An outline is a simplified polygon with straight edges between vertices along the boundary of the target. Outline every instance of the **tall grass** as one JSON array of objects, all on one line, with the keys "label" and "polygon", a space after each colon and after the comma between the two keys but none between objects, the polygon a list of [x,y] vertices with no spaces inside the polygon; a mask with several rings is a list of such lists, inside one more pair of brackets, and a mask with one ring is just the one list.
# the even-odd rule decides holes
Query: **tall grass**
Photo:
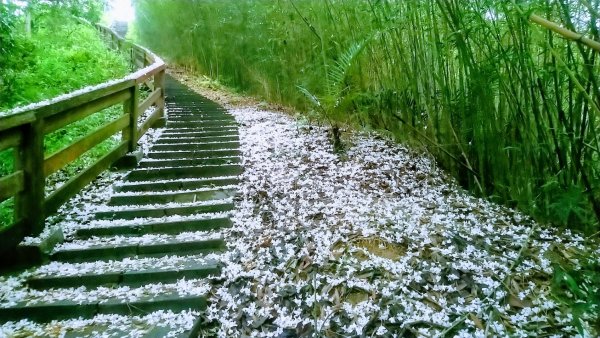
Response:
[{"label": "tall grass", "polygon": [[528,15],[532,12],[600,41],[597,23],[600,1],[542,0],[523,2],[480,0],[422,0],[418,1],[356,0],[292,1],[242,0],[230,1],[138,0],[136,4],[138,34],[143,43],[176,62],[213,77],[234,88],[306,110],[311,108],[305,89],[316,97],[326,97],[330,71],[352,46],[368,41],[361,53],[344,70],[343,83],[352,102],[344,105],[344,114],[335,114],[338,123],[348,123],[390,131],[400,139],[425,143],[441,165],[454,174],[460,183],[478,193],[558,224],[590,232],[597,231],[600,215],[599,112],[599,54],[576,42],[569,42],[552,32],[529,22]]}]

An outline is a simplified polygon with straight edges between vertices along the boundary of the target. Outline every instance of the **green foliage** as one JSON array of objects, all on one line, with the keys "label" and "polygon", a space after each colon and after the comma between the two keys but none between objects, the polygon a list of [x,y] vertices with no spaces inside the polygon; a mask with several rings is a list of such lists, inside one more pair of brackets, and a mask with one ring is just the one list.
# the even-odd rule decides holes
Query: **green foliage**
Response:
[{"label": "green foliage", "polygon": [[[109,49],[92,27],[77,22],[65,13],[54,8],[37,12],[32,36],[28,39],[14,24],[10,35],[13,40],[12,48],[7,51],[0,60],[3,70],[0,74],[0,110],[5,110],[13,107],[43,100],[91,85],[97,84],[126,75],[129,70],[128,58]],[[45,154],[48,155],[70,144],[80,137],[111,121],[122,112],[121,107],[113,107],[100,112],[48,135],[44,141]],[[116,144],[117,140],[108,140],[94,148],[60,173],[71,177],[105,154]],[[14,155],[12,150],[0,152],[0,177],[13,171]],[[12,224],[12,203],[0,203],[0,227]],[[14,17],[16,23],[20,18]]]},{"label": "green foliage", "polygon": [[[228,1],[140,0],[135,3],[138,21],[136,31],[143,43],[175,62],[217,79],[223,84],[258,96],[306,110],[310,107],[333,107],[340,104],[335,98],[341,96],[346,98],[333,115],[338,123],[351,123],[392,133],[399,139],[426,143],[441,165],[452,173],[461,184],[491,198],[563,226],[589,231],[597,230],[600,217],[600,188],[599,87],[597,78],[600,56],[586,47],[566,40],[544,28],[530,24],[527,15],[532,12],[600,41],[597,26],[598,2],[544,1],[513,2],[484,0],[422,1],[357,0],[345,1],[282,1],[252,0]],[[361,53],[351,53],[367,37],[373,37]]]},{"label": "green foliage", "polygon": [[[582,320],[591,321],[595,328],[600,328],[600,291],[597,286],[600,285],[600,264],[591,258],[589,253],[583,255],[580,253],[563,253],[552,256],[554,273],[551,285],[553,295],[561,304],[565,305],[571,310],[572,320],[572,324],[577,330],[581,336],[589,336],[590,333],[586,331],[582,324]],[[570,259],[566,259],[564,254],[570,255],[575,254]],[[575,265],[573,259],[577,259]]]},{"label": "green foliage", "polygon": [[101,83],[109,79],[120,77],[127,73],[128,65],[126,58],[114,52],[108,50],[93,28],[70,20],[58,22],[52,17],[39,19],[36,29],[30,39],[22,37],[19,41],[23,48],[13,51],[7,59],[8,61],[4,68],[7,75],[4,85],[0,87],[0,109],[7,109],[28,103],[35,102],[52,97],[93,84]]},{"label": "green foliage", "polygon": [[321,117],[327,120],[331,124],[330,137],[332,140],[334,151],[340,152],[343,147],[340,137],[340,128],[336,122],[344,119],[349,105],[352,101],[352,88],[346,83],[346,79],[355,59],[359,56],[367,43],[363,42],[364,43],[352,45],[346,52],[342,53],[337,61],[331,66],[326,66],[325,88],[326,88],[324,95],[320,98],[313,94],[307,89],[299,85],[298,87],[301,93],[305,95],[321,115]]},{"label": "green foliage", "polygon": [[51,1],[35,0],[28,1],[27,10],[37,16],[47,16],[49,15],[56,20],[64,19],[68,19],[72,17],[77,17],[85,19],[93,23],[99,22],[102,17],[105,8],[107,4],[107,0],[55,0]]}]

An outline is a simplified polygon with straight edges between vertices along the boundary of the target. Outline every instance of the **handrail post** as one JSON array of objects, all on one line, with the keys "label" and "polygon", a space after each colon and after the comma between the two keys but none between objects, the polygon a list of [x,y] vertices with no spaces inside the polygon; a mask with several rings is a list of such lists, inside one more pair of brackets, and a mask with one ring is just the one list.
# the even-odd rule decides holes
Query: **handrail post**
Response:
[{"label": "handrail post", "polygon": [[129,99],[124,102],[124,108],[125,114],[129,114],[129,125],[124,134],[124,138],[128,140],[129,145],[128,147],[128,151],[131,152],[135,151],[137,147],[138,119],[139,111],[138,113],[139,90],[138,84],[136,82],[131,88],[130,86],[131,95]]},{"label": "handrail post", "polygon": [[160,88],[160,98],[156,101],[157,108],[159,112],[160,119],[164,121],[165,117],[165,98],[166,94],[165,89],[165,70],[163,69],[154,75],[154,85],[155,89]]},{"label": "handrail post", "polygon": [[45,209],[44,211],[45,191],[44,158],[44,124],[42,119],[37,119],[29,124],[23,125],[22,130],[22,140],[16,155],[15,170],[23,170],[25,177],[25,185],[23,191],[15,197],[15,214],[17,221],[23,221],[24,226],[26,226],[25,233],[29,235],[38,235],[43,230],[45,221]]}]

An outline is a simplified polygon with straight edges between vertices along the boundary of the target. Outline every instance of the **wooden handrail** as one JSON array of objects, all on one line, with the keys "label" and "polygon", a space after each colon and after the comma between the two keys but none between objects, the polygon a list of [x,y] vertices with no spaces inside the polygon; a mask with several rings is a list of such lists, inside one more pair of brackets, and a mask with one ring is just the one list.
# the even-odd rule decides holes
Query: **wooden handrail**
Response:
[{"label": "wooden handrail", "polygon": [[[159,120],[164,119],[165,96],[164,85],[165,63],[149,50],[123,39],[110,29],[101,25],[94,25],[112,48],[118,48],[130,55],[132,68],[137,64],[143,67],[122,79],[112,81],[57,97],[46,101],[17,108],[7,112],[0,112],[0,151],[13,149],[15,164],[13,172],[0,177],[0,202],[14,198],[14,223],[0,230],[0,252],[15,246],[26,236],[39,234],[43,229],[46,217],[55,211],[102,172],[129,152],[135,151],[140,137]],[[115,105],[123,105],[123,115],[72,142],[53,154],[44,154],[44,139],[46,135]],[[49,195],[45,197],[45,184],[47,176],[63,169],[96,145],[118,134],[122,134],[122,142],[103,157],[71,179]],[[152,94],[141,103],[139,96],[140,88],[145,82],[151,86]],[[156,110],[144,121],[138,122],[138,118],[145,110],[154,106]],[[83,20],[79,20],[84,24],[90,24]]]}]

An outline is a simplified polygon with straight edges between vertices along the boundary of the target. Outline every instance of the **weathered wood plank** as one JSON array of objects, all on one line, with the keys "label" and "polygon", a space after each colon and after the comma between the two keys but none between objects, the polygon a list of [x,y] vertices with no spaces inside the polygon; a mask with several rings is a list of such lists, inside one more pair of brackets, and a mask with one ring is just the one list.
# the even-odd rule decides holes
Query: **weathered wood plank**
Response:
[{"label": "weathered wood plank", "polygon": [[105,170],[111,166],[115,161],[126,154],[128,149],[128,143],[124,141],[110,152],[106,155],[97,161],[91,166],[74,177],[67,182],[48,197],[45,202],[45,211],[47,215],[49,215],[55,212],[67,201],[76,194]]},{"label": "weathered wood plank", "polygon": [[76,141],[51,155],[46,158],[44,165],[44,174],[46,177],[60,170],[86,152],[110,137],[125,128],[129,125],[129,116],[125,115],[116,120],[102,126],[86,136],[80,138]]},{"label": "weathered wood plank", "polygon": [[115,83],[72,97],[64,99],[48,105],[36,109],[36,116],[44,118],[69,110],[73,109],[88,103],[122,91],[132,86],[135,81],[131,79],[125,79]]},{"label": "weathered wood plank", "polygon": [[70,124],[78,121],[90,115],[117,104],[130,98],[130,92],[127,88],[123,90],[81,105],[72,109],[67,110],[59,114],[53,115],[46,120],[46,125],[44,131],[45,135]]},{"label": "weathered wood plank", "polygon": [[[17,222],[4,228],[0,229],[0,253],[2,253],[3,259],[6,259],[5,252],[14,248],[28,235],[26,231],[27,227],[24,221],[17,221]],[[4,266],[9,265],[10,262],[4,262],[0,261],[0,266]]]},{"label": "weathered wood plank", "polygon": [[152,65],[144,69],[145,73],[145,74],[138,77],[135,81],[138,84],[142,83],[147,81],[156,74],[166,69],[166,65],[163,63],[157,63],[159,64]]},{"label": "weathered wood plank", "polygon": [[137,134],[138,128],[138,120],[139,112],[138,108],[139,96],[139,89],[138,85],[136,85],[130,89],[131,93],[131,97],[124,104],[124,110],[125,114],[129,116],[129,127],[123,131],[123,139],[129,141],[129,147],[128,151],[133,152],[137,147],[137,142],[138,138]]},{"label": "weathered wood plank", "polygon": [[144,86],[145,84],[150,90],[151,91],[153,92],[155,90],[155,86],[152,80],[151,82],[151,79],[148,79],[148,80],[144,82]]},{"label": "weathered wood plank", "polygon": [[9,175],[0,178],[0,203],[10,198],[23,191],[24,187],[24,172],[20,170]]},{"label": "weathered wood plank", "polygon": [[12,129],[4,132],[0,132],[0,151],[6,150],[7,149],[16,147],[20,144],[21,140],[21,133],[20,129],[14,128]]},{"label": "weathered wood plank", "polygon": [[19,113],[11,115],[0,116],[0,132],[16,127],[33,122],[36,118],[34,112],[25,112],[23,113]]},{"label": "weathered wood plank", "polygon": [[157,100],[161,98],[162,91],[161,89],[157,89],[152,92],[149,96],[149,97],[144,100],[139,106],[138,111],[143,114],[146,110],[154,104],[155,104]]},{"label": "weathered wood plank", "polygon": [[15,163],[15,171],[21,170],[25,173],[24,188],[15,198],[15,203],[16,219],[23,220],[27,228],[25,231],[28,235],[38,235],[43,229],[45,220],[45,216],[43,206],[45,191],[45,178],[43,174],[44,152],[43,145],[44,147],[44,121],[39,119],[23,127],[22,141],[18,150]]},{"label": "weathered wood plank", "polygon": [[161,118],[161,112],[157,109],[152,115],[148,117],[137,132],[137,135],[136,142],[150,129],[155,122]]},{"label": "weathered wood plank", "polygon": [[161,89],[161,96],[157,102],[157,109],[161,118],[165,117],[164,111],[165,103],[165,71],[163,70],[157,73],[156,72],[154,79],[154,83],[157,89]]}]

